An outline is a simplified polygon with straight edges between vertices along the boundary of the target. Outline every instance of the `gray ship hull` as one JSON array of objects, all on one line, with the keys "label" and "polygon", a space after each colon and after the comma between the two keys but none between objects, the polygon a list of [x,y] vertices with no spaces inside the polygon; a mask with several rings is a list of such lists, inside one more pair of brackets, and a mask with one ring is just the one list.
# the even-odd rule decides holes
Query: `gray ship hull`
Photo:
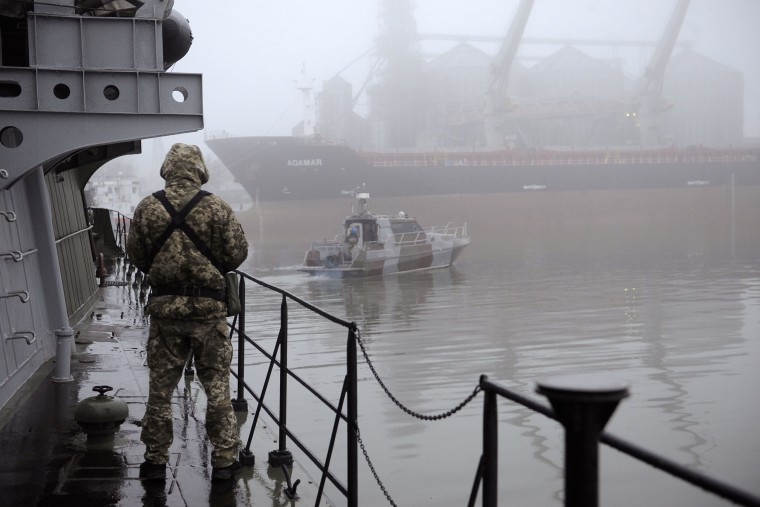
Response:
[{"label": "gray ship hull", "polygon": [[358,187],[365,187],[376,197],[387,197],[473,193],[534,192],[675,188],[736,185],[760,185],[760,150],[676,150],[573,152],[544,151],[528,153],[508,152],[386,153],[361,153],[344,146],[311,143],[295,138],[281,137],[214,138],[205,142],[255,201],[319,199],[345,197]]}]

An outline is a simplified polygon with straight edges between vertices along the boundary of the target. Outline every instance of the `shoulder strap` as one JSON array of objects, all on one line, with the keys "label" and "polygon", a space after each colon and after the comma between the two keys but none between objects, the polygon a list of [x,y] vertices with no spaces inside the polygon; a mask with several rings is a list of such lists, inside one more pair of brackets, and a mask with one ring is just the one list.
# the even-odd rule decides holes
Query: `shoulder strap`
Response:
[{"label": "shoulder strap", "polygon": [[183,231],[201,253],[208,258],[211,263],[224,275],[226,271],[213,255],[208,247],[189,225],[185,222],[185,218],[198,202],[212,193],[202,190],[198,191],[184,207],[178,213],[169,201],[164,190],[154,192],[153,196],[158,199],[170,215],[172,219],[168,226],[157,240],[151,252],[149,260],[149,265],[151,265],[155,257],[173,232],[178,228]]}]

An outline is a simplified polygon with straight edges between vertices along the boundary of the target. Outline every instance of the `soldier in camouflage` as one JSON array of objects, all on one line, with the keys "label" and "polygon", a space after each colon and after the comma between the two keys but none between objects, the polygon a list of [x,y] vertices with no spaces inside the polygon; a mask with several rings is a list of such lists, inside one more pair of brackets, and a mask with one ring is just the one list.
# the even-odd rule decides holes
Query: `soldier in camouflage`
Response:
[{"label": "soldier in camouflage", "polygon": [[[228,480],[241,464],[236,460],[239,446],[238,430],[230,399],[229,370],[232,357],[232,345],[228,336],[225,302],[208,297],[177,295],[151,296],[146,311],[151,317],[147,354],[150,377],[149,395],[141,437],[146,449],[139,476],[148,479],[163,479],[173,437],[171,396],[181,377],[186,360],[191,352],[194,356],[196,371],[208,398],[206,418],[207,433],[212,446],[212,478]],[[160,287],[201,288],[225,293],[225,277],[179,228],[174,230],[150,263],[154,245],[171,221],[169,213],[157,198],[151,195],[142,200],[135,210],[127,243],[127,250],[131,262],[147,275],[155,294]],[[216,196],[208,195],[198,202],[184,221],[209,248],[212,255],[228,271],[235,270],[247,258],[248,244],[241,226],[228,204]],[[165,183],[166,197],[176,210],[181,210],[210,178],[199,148],[192,145],[174,144],[168,153],[160,171]]]}]

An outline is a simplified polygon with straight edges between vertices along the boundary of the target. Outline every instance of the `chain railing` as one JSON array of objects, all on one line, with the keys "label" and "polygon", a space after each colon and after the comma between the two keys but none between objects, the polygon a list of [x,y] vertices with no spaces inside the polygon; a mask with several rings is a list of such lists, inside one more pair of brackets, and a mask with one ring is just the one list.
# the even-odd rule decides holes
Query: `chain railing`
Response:
[{"label": "chain railing", "polygon": [[[295,495],[296,480],[292,487],[287,466],[293,463],[292,453],[287,448],[288,441],[293,442],[322,473],[316,500],[318,506],[328,480],[346,497],[349,507],[358,506],[358,445],[378,485],[391,505],[396,505],[373,464],[361,438],[358,425],[357,364],[357,343],[361,349],[362,354],[377,381],[387,395],[404,412],[419,419],[431,421],[450,417],[474,399],[480,390],[479,385],[459,404],[450,410],[434,415],[421,414],[403,405],[390,391],[377,373],[365,348],[356,324],[336,317],[288,292],[257,279],[240,271],[239,295],[241,304],[241,312],[232,319],[231,334],[237,333],[238,342],[237,370],[231,371],[237,382],[237,395],[233,402],[236,411],[248,411],[248,406],[244,393],[249,393],[257,402],[253,420],[245,447],[240,454],[241,463],[250,465],[256,460],[250,450],[254,433],[262,410],[278,425],[278,449],[269,453],[268,462],[270,466],[284,469],[289,484],[285,494]],[[309,310],[318,316],[345,328],[347,332],[346,357],[346,372],[337,406],[327,400],[325,396],[314,389],[296,373],[288,368],[288,304],[289,300]],[[320,459],[295,435],[287,428],[288,392],[288,382],[292,378],[335,414],[325,460]],[[280,329],[271,354],[247,335],[246,328],[246,280],[255,283],[280,295]],[[258,393],[245,381],[245,357],[247,344],[251,346],[268,359],[269,363],[262,387]],[[329,470],[341,420],[346,426],[346,461],[347,479],[345,484]],[[264,403],[275,365],[279,368],[279,408],[277,413]]]},{"label": "chain railing", "polygon": [[[475,506],[481,485],[480,497],[484,507],[496,507],[498,503],[498,429],[497,398],[505,398],[560,422],[565,430],[565,505],[569,507],[596,507],[598,503],[598,445],[602,443],[717,496],[743,506],[760,507],[760,498],[604,432],[604,428],[620,401],[628,396],[628,385],[613,377],[602,375],[585,375],[550,378],[537,383],[537,392],[547,397],[551,406],[547,406],[491,381],[483,374],[471,393],[452,409],[433,415],[422,414],[403,404],[389,389],[376,370],[355,323],[338,318],[286,291],[240,272],[239,293],[242,311],[232,320],[231,335],[238,333],[238,369],[231,372],[237,378],[237,396],[233,401],[236,411],[248,411],[244,393],[248,392],[256,401],[257,405],[245,448],[239,453],[242,464],[252,465],[255,459],[250,450],[253,436],[262,410],[278,425],[278,448],[268,454],[269,466],[284,470],[288,485],[284,492],[294,499],[299,481],[292,482],[288,468],[293,462],[292,454],[287,447],[288,441],[292,441],[322,473],[315,505],[319,506],[328,479],[345,496],[349,507],[358,507],[358,446],[383,494],[391,506],[397,506],[372,461],[362,439],[358,424],[357,345],[373,376],[389,399],[402,411],[415,418],[427,421],[434,421],[453,416],[482,392],[484,396],[483,425],[483,447],[467,507]],[[288,367],[288,301],[295,303],[315,314],[346,329],[346,371],[336,406],[319,393]],[[325,458],[321,460],[287,427],[288,383],[292,378],[335,414]],[[280,329],[271,354],[246,335],[246,279],[280,295]],[[245,361],[246,345],[252,346],[270,361],[261,390],[257,394],[245,380]],[[346,480],[345,484],[329,470],[341,420],[346,425]],[[279,367],[279,408],[277,414],[263,402],[275,367]]]}]

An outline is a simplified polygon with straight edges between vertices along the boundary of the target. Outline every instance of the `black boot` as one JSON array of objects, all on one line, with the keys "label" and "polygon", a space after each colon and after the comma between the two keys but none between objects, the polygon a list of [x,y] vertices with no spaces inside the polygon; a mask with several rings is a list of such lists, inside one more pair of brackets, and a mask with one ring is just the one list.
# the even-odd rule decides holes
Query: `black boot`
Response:
[{"label": "black boot", "polygon": [[229,480],[233,478],[235,473],[241,469],[242,467],[241,463],[236,459],[232,464],[224,467],[214,467],[212,471],[212,480]]},{"label": "black boot", "polygon": [[145,460],[140,466],[139,477],[146,480],[165,480],[166,476],[166,464],[153,464]]}]

